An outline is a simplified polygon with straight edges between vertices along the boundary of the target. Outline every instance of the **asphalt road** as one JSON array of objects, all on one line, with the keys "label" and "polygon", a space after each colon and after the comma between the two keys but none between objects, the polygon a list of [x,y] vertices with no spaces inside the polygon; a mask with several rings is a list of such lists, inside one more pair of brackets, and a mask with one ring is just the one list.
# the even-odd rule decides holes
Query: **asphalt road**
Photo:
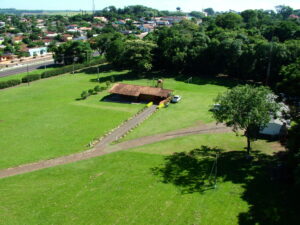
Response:
[{"label": "asphalt road", "polygon": [[5,71],[0,71],[0,77],[10,76],[11,75],[27,72],[27,71],[29,72],[40,68],[44,68],[46,66],[50,66],[54,64],[54,60],[50,60],[48,61],[39,63],[32,65],[23,65],[18,67],[14,67],[9,69],[3,70]]}]

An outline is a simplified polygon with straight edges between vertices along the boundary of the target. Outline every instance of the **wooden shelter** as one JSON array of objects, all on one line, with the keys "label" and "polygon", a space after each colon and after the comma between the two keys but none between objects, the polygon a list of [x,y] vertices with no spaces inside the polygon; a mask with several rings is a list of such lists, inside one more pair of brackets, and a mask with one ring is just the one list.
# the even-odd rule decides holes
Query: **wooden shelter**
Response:
[{"label": "wooden shelter", "polygon": [[113,85],[113,87],[108,91],[112,94],[115,94],[120,95],[124,97],[139,101],[142,101],[158,103],[163,100],[169,97],[173,91],[173,90],[166,89],[153,87],[136,85],[120,83],[117,83]]}]

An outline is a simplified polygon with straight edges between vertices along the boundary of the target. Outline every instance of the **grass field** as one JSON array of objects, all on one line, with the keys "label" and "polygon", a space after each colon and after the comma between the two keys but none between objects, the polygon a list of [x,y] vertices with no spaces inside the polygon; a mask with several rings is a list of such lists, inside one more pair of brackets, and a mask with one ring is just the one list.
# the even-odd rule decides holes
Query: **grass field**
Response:
[{"label": "grass field", "polygon": [[[246,144],[245,138],[232,133],[195,135],[173,139],[106,155],[91,159],[16,176],[0,179],[0,224],[97,224],[106,225],[115,224],[160,225],[171,224],[180,225],[199,224],[203,225],[268,224],[263,207],[254,208],[258,206],[272,204],[280,197],[270,190],[273,188],[265,168],[261,165],[270,163],[271,154],[276,147],[275,143],[260,140],[253,143],[253,156],[255,160],[246,160],[244,148]],[[138,111],[144,105],[131,105],[98,101],[108,94],[104,92],[92,96],[83,101],[76,100],[82,91],[95,87],[96,75],[87,71],[73,75],[65,75],[33,82],[29,86],[24,85],[0,91],[0,110],[0,169],[8,167],[69,154],[87,149],[86,145],[92,140],[99,137]],[[165,79],[165,88],[175,89],[175,93],[184,96],[180,104],[174,104],[157,112],[129,135],[127,139],[158,133],[190,126],[200,123],[214,122],[208,110],[217,94],[226,90],[230,85],[223,85],[207,79],[199,80],[200,85],[186,83],[172,79]],[[118,81],[129,83],[149,85],[151,80],[128,77],[126,72],[109,71],[101,74],[102,83],[112,76]],[[223,150],[218,159],[217,188],[213,189],[211,172],[215,159],[214,149]],[[272,219],[275,212],[267,212]],[[281,208],[276,205],[276,210]]]},{"label": "grass field", "polygon": [[[83,101],[77,101],[82,91],[95,87],[96,83],[89,82],[94,75],[77,74],[75,75],[65,75],[53,78],[32,82],[29,86],[26,84],[16,87],[0,91],[0,131],[1,135],[0,144],[0,168],[6,168],[29,162],[34,162],[43,159],[47,159],[88,149],[87,144],[106,133],[137,112],[143,105],[131,105],[105,102],[99,101],[108,93],[106,92],[92,96]],[[113,72],[107,74],[113,74]]]},{"label": "grass field", "polygon": [[[243,197],[245,190],[245,183],[247,167],[239,165],[236,161],[227,162],[228,158],[220,159],[219,175],[220,179],[217,188],[202,192],[200,188],[195,188],[193,182],[200,183],[201,177],[211,169],[213,161],[204,161],[197,163],[190,159],[188,164],[183,163],[184,158],[177,158],[173,163],[173,171],[168,181],[164,181],[163,174],[154,173],[155,168],[163,168],[169,166],[165,156],[170,156],[174,152],[181,152],[186,153],[203,145],[210,147],[219,147],[226,151],[230,150],[243,151],[244,139],[233,134],[218,134],[216,135],[195,135],[157,143],[84,161],[0,180],[0,197],[1,201],[0,214],[0,224],[99,224],[103,225],[114,224],[135,224],[139,225],[146,224],[179,224],[183,225],[190,224],[226,224],[231,225],[238,224],[239,215],[245,213],[249,210],[249,204]],[[270,152],[271,144],[261,141],[254,144],[253,149]],[[183,180],[188,173],[191,182],[177,182],[175,176]],[[225,146],[221,141],[230,140]],[[201,165],[205,166],[205,173],[202,167],[194,170]],[[188,188],[188,193],[184,191]]]},{"label": "grass field", "polygon": [[[87,149],[88,143],[98,138],[138,111],[143,106],[104,102],[100,101],[108,92],[104,92],[82,101],[76,100],[83,90],[88,90],[98,84],[94,82],[97,75],[86,69],[85,73],[78,73],[74,76],[70,75],[65,75],[44,80],[33,82],[29,85],[23,84],[17,87],[0,91],[0,104],[4,106],[0,108],[0,131],[3,135],[0,141],[0,152],[2,156],[0,160],[0,168],[5,168],[36,161],[65,155]],[[194,125],[198,123],[205,123],[214,121],[208,111],[217,93],[227,90],[225,86],[210,84],[199,85],[186,83],[172,79],[165,79],[165,88],[174,89],[175,93],[183,96],[183,101],[178,104],[174,104],[156,113],[130,134],[127,139],[173,130]],[[128,71],[108,71],[101,74],[102,79],[110,79],[112,75],[119,81],[124,79],[124,82],[145,85],[151,85],[153,81],[146,79],[137,79],[137,75],[128,79]],[[175,117],[177,122],[173,123]]]},{"label": "grass field", "polygon": [[[232,225],[238,224],[239,214],[249,211],[249,204],[243,198],[246,167],[239,165],[234,162],[229,163],[227,158],[220,159],[220,178],[217,189],[207,190],[203,192],[199,189],[195,189],[192,183],[180,183],[172,182],[174,177],[170,177],[169,182],[163,181],[162,174],[153,173],[154,168],[163,168],[168,166],[165,156],[175,152],[188,152],[203,145],[210,147],[219,147],[225,150],[243,150],[244,139],[233,134],[219,134],[215,135],[198,135],[171,140],[108,155],[80,162],[48,169],[28,174],[21,175],[0,180],[0,197],[1,201],[0,214],[0,224],[99,224],[103,225],[114,224],[135,224],[139,225],[146,224],[182,224]],[[185,179],[185,174],[193,175],[191,182],[200,182],[202,171],[197,169],[196,174],[192,173],[195,165],[205,165],[206,173],[210,171],[213,161],[197,164],[192,160],[182,168],[178,167],[177,163],[184,159],[177,158],[174,162],[174,168],[179,169],[173,171],[171,176],[177,176],[181,179]],[[269,151],[270,145],[264,142],[257,142],[254,146],[253,150]],[[234,180],[226,169],[229,164],[233,167],[231,173],[235,174]],[[230,140],[225,147],[219,140]],[[194,188],[188,192],[182,192],[191,186]],[[241,178],[237,179],[238,174]],[[226,176],[222,174],[226,172]]]}]

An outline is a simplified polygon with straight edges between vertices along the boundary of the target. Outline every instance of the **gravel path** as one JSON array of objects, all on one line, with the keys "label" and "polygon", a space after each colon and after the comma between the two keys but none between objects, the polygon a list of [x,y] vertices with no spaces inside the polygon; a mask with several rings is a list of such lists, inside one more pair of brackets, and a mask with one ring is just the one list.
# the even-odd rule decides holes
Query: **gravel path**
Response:
[{"label": "gravel path", "polygon": [[87,151],[57,158],[48,160],[41,161],[34,163],[27,164],[12,168],[5,169],[0,171],[0,178],[3,178],[13,176],[47,168],[79,161],[107,154],[118,151],[125,150],[131,148],[145,145],[161,141],[184,136],[195,134],[220,133],[231,132],[231,130],[223,125],[210,124],[206,124],[179,130],[151,136],[148,136],[128,141],[120,143],[115,145],[109,146],[109,144],[121,137],[144,120],[154,112],[157,108],[154,106],[147,109],[122,125],[114,131],[101,140],[94,148]]}]

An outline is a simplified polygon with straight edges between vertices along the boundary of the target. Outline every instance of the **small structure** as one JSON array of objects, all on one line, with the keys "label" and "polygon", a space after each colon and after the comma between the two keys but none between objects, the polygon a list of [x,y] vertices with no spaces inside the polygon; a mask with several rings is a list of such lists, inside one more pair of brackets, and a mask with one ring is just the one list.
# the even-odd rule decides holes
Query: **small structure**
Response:
[{"label": "small structure", "polygon": [[276,118],[271,117],[271,119],[264,129],[260,130],[260,134],[268,136],[278,136],[285,133],[287,129],[290,125],[290,120],[284,118],[283,114],[288,114],[289,112],[289,107],[283,103],[280,103],[281,106],[279,111],[276,116]]},{"label": "small structure", "polygon": [[171,90],[160,88],[146,86],[134,85],[121,83],[117,83],[113,85],[113,87],[108,91],[112,94],[115,94],[120,95],[126,98],[138,101],[142,101],[158,103],[163,100],[167,99],[171,94],[174,90]]},{"label": "small structure", "polygon": [[0,55],[0,62],[3,62],[13,60],[15,56],[11,53],[5,53],[7,54]]}]

